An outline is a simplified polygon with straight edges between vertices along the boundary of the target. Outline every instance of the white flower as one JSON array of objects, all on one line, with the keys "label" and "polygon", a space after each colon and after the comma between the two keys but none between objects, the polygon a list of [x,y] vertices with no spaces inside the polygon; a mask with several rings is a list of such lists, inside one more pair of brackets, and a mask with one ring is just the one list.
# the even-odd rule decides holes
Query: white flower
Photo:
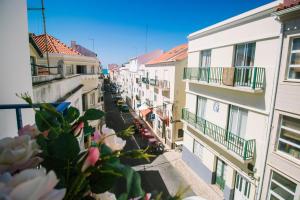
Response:
[{"label": "white flower", "polygon": [[56,190],[54,188],[58,182],[58,180],[53,170],[46,174],[45,169],[27,169],[17,174],[12,177],[9,173],[6,173],[0,177],[0,199],[19,200],[27,199],[34,200],[62,200],[66,192],[65,189]]},{"label": "white flower", "polygon": [[12,172],[29,167],[40,162],[40,158],[33,158],[40,150],[38,145],[36,142],[36,140],[32,140],[30,136],[28,135],[23,135],[18,137],[12,138],[4,138],[0,140],[0,173],[2,173],[6,171]]},{"label": "white flower", "polygon": [[122,150],[126,144],[126,141],[119,137],[117,137],[114,130],[106,127],[106,125],[103,125],[102,128],[102,132],[104,139],[104,144],[108,146],[112,151],[115,151]]},{"label": "white flower", "polygon": [[107,191],[107,192],[99,194],[94,195],[96,196],[96,199],[103,200],[116,200],[116,198],[114,194]]}]

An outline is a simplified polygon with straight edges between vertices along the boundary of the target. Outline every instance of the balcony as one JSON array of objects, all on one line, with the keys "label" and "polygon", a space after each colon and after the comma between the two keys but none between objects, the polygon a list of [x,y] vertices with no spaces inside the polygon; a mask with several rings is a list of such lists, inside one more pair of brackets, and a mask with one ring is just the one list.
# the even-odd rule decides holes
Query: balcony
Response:
[{"label": "balcony", "polygon": [[210,85],[220,87],[231,89],[246,90],[250,90],[250,92],[259,92],[263,91],[265,84],[265,68],[255,67],[202,67],[202,68],[199,67],[195,68],[185,68],[183,78],[184,80],[188,80],[202,84]]},{"label": "balcony", "polygon": [[254,139],[250,140],[246,140],[230,132],[225,129],[218,126],[202,118],[198,117],[194,114],[190,112],[186,109],[182,109],[182,119],[187,123],[191,125],[197,129],[201,131],[201,133],[207,136],[217,143],[221,145],[227,149],[233,152],[237,155],[244,160],[249,160],[253,159],[255,151],[255,144],[256,144]]},{"label": "balcony", "polygon": [[168,118],[166,110],[161,108],[156,108],[155,111],[158,116],[162,119],[163,119],[163,120]]},{"label": "balcony", "polygon": [[149,84],[149,79],[146,77],[142,77],[142,82],[145,84]]},{"label": "balcony", "polygon": [[159,87],[163,90],[169,90],[170,88],[170,82],[166,80],[160,80],[159,83]]},{"label": "balcony", "polygon": [[158,80],[156,79],[150,79],[150,85],[154,86],[158,86]]}]

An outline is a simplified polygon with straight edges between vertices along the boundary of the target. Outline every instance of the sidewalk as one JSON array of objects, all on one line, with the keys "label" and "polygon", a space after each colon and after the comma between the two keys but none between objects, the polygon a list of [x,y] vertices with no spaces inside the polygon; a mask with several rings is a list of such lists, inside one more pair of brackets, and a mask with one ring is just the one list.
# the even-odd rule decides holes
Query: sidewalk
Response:
[{"label": "sidewalk", "polygon": [[220,200],[224,199],[222,191],[216,186],[212,185],[210,185],[205,182],[188,166],[185,163],[181,158],[182,154],[174,150],[170,150],[169,152],[164,153],[164,155],[174,168],[178,169],[177,170],[180,174],[185,180],[191,188],[191,189],[195,194],[204,198],[207,200]]}]

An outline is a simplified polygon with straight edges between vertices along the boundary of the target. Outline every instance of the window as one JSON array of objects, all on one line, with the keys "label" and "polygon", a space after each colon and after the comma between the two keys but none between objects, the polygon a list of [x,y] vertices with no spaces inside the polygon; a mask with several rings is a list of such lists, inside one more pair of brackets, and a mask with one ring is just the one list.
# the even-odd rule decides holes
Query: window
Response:
[{"label": "window", "polygon": [[35,57],[31,56],[30,56],[31,70],[31,72],[32,76],[36,76],[37,74],[36,61]]},{"label": "window", "polygon": [[197,117],[203,118],[203,119],[205,118],[205,114],[206,106],[207,99],[199,96],[197,96],[197,104],[196,113]]},{"label": "window", "polygon": [[280,135],[278,141],[278,150],[288,154],[291,156],[295,158],[300,159],[300,119],[298,119],[286,116],[282,116],[281,119]]},{"label": "window", "polygon": [[232,133],[241,137],[244,137],[246,129],[248,111],[242,108],[235,106],[231,105],[230,108],[230,114],[229,118],[228,131]]},{"label": "window", "polygon": [[194,139],[193,148],[193,153],[197,156],[202,160],[203,154],[203,150],[204,146]]},{"label": "window", "polygon": [[157,95],[154,94],[154,101],[157,101]]},{"label": "window", "polygon": [[92,66],[91,69],[91,74],[94,74],[95,72],[94,66]]},{"label": "window", "polygon": [[95,93],[92,93],[90,96],[90,104],[93,105],[95,104]]},{"label": "window", "polygon": [[290,55],[290,59],[288,67],[288,78],[291,79],[300,79],[300,38],[294,38],[291,45]]},{"label": "window", "polygon": [[270,181],[269,196],[269,200],[294,200],[295,198],[295,193],[297,185],[288,179],[275,172],[272,172],[272,176]]},{"label": "window", "polygon": [[183,129],[178,129],[178,138],[182,138],[184,136],[184,132]]},{"label": "window", "polygon": [[67,65],[66,68],[66,74],[68,75],[73,74],[73,65]]},{"label": "window", "polygon": [[210,67],[211,63],[211,50],[204,50],[202,51],[201,52],[201,60],[200,67]]},{"label": "window", "polygon": [[253,66],[254,64],[255,49],[256,45],[255,43],[247,43],[245,44],[240,44],[236,45],[235,52],[235,61],[234,66],[237,67],[246,67]]}]

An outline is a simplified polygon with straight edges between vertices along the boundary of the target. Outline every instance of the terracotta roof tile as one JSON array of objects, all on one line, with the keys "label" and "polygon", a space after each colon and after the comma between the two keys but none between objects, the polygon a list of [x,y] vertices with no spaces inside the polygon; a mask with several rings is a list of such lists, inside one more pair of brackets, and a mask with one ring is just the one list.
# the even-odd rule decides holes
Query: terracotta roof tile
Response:
[{"label": "terracotta roof tile", "polygon": [[[81,55],[79,52],[69,47],[65,44],[59,40],[50,35],[47,35],[43,34],[41,35],[32,35],[32,37],[35,42],[41,51],[44,53],[48,51],[48,53],[55,53],[69,55]],[[46,48],[45,39],[47,39],[47,44],[48,48]]]},{"label": "terracotta roof tile", "polygon": [[284,2],[278,6],[277,11],[283,10],[289,8],[299,5],[300,5],[300,0],[284,0]]},{"label": "terracotta roof tile", "polygon": [[177,46],[159,56],[159,57],[150,61],[145,64],[148,65],[149,65],[161,63],[165,62],[180,61],[186,58],[187,56],[188,45],[187,44],[183,44],[178,46]]}]

